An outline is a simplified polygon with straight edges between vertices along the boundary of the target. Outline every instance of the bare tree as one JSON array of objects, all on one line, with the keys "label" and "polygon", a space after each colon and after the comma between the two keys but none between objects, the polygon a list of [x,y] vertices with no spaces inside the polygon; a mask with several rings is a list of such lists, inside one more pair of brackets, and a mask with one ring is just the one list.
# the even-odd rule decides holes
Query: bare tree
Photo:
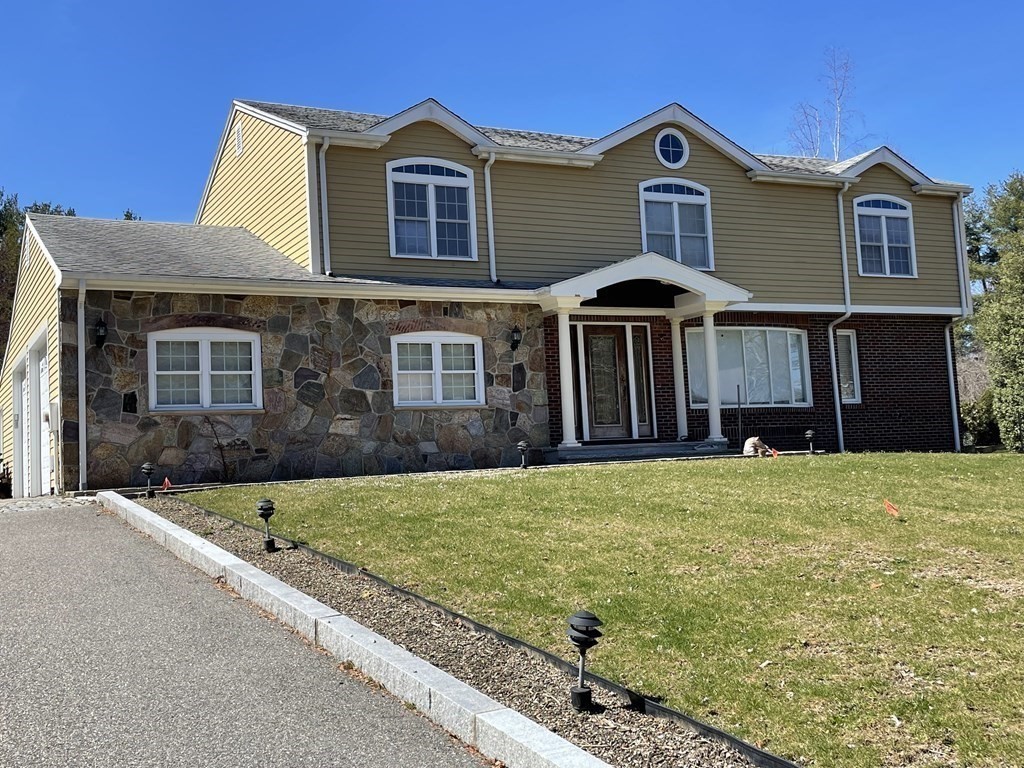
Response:
[{"label": "bare tree", "polygon": [[850,108],[854,87],[854,67],[848,51],[831,47],[825,50],[824,63],[824,73],[820,79],[825,87],[826,95],[821,109],[809,102],[801,102],[795,106],[789,133],[790,145],[801,155],[811,157],[821,157],[825,148],[822,135],[827,135],[833,161],[838,162],[866,137],[851,141],[848,136],[859,114]]}]

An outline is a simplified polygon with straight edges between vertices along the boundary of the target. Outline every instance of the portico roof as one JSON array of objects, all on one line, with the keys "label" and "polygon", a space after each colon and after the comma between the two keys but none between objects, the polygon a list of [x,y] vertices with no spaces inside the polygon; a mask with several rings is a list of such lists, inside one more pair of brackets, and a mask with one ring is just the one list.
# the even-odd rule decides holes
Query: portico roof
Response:
[{"label": "portico roof", "polygon": [[595,298],[599,290],[623,282],[641,280],[651,280],[676,286],[695,296],[691,297],[684,294],[676,298],[677,309],[689,309],[693,298],[700,298],[702,304],[727,304],[747,301],[754,295],[741,287],[715,277],[709,273],[692,268],[653,252],[647,252],[553,284],[538,291],[542,305],[549,309],[560,307],[577,307],[583,301]]}]

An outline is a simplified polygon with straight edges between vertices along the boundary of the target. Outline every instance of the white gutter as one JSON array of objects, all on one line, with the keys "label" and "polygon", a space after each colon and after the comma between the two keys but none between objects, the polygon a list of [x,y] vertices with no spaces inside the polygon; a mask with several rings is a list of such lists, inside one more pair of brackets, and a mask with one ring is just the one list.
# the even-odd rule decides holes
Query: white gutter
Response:
[{"label": "white gutter", "polygon": [[603,159],[602,154],[582,155],[574,151],[554,150],[543,150],[515,147],[497,147],[480,145],[473,148],[472,152],[479,157],[492,156],[503,161],[536,163],[585,168],[591,168]]},{"label": "white gutter", "polygon": [[974,309],[969,270],[969,266],[966,248],[966,230],[965,219],[963,211],[963,192],[958,197],[956,205],[959,225],[958,230],[960,246],[959,261],[961,265],[964,283],[964,295],[966,300],[964,306],[965,311],[964,316],[973,314]]},{"label": "white gutter", "polygon": [[320,199],[321,215],[321,226],[323,274],[329,276],[333,276],[330,255],[330,239],[326,165],[326,152],[331,143],[330,137],[324,136],[319,153]]},{"label": "white gutter", "polygon": [[860,181],[860,177],[852,176],[841,176],[822,174],[776,171],[750,170],[746,175],[753,181],[819,186],[843,187],[844,191],[850,184]]},{"label": "white gutter", "polygon": [[836,347],[834,330],[836,326],[849,318],[852,314],[852,307],[849,277],[847,250],[847,242],[845,229],[844,192],[850,187],[847,181],[838,193],[837,198],[841,255],[845,313],[828,325],[828,339],[838,444],[839,452],[845,453],[841,405]]},{"label": "white gutter", "polygon": [[85,318],[86,283],[83,278],[79,283],[77,318],[78,373],[78,425],[79,461],[79,491],[87,490],[87,440],[86,431],[87,427],[86,404],[86,341]]},{"label": "white gutter", "polygon": [[969,270],[966,261],[966,236],[962,211],[962,192],[952,204],[952,213],[956,250],[958,283],[961,303],[961,318],[952,318],[944,327],[944,339],[947,361],[947,373],[954,443],[954,449],[957,453],[962,450],[953,348],[952,341],[955,321],[969,315],[971,308]]},{"label": "white gutter", "polygon": [[488,160],[484,167],[485,195],[488,246],[490,277],[492,283],[498,283],[496,268],[495,241],[494,234],[493,211],[491,184],[491,175],[490,170],[496,159],[496,154],[491,152]]}]

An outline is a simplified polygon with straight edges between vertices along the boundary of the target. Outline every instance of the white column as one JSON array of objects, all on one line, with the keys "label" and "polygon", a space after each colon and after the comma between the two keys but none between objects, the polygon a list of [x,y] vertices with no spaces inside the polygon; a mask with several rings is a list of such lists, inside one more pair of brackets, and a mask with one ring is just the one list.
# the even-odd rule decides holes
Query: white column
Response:
[{"label": "white column", "polygon": [[570,337],[570,309],[559,309],[558,310],[558,338],[561,406],[562,428],[562,441],[558,447],[579,447],[575,431],[575,408],[574,385],[572,371],[572,349]]},{"label": "white column", "polygon": [[705,312],[703,319],[708,396],[709,441],[725,441],[721,427],[721,404],[716,332],[714,322],[714,312]]},{"label": "white column", "polygon": [[688,434],[682,349],[681,318],[670,318],[674,389],[677,426],[677,439],[685,440]]}]

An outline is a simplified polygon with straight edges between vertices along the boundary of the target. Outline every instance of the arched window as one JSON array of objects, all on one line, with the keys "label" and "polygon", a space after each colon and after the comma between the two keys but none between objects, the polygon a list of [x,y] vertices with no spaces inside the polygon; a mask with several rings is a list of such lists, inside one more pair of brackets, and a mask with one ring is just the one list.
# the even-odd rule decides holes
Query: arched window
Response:
[{"label": "arched window", "polygon": [[387,193],[391,255],[395,257],[477,260],[473,170],[442,159],[417,157],[387,162]]},{"label": "arched window", "polygon": [[148,338],[149,386],[150,409],[154,411],[171,410],[231,410],[262,408],[261,359],[260,338],[258,333],[219,328],[186,328],[149,333]]},{"label": "arched window", "polygon": [[645,181],[640,184],[641,224],[644,251],[652,251],[697,269],[712,270],[714,266],[710,202],[710,191],[705,187],[682,179],[663,178]]},{"label": "arched window", "polygon": [[912,211],[910,203],[896,197],[885,195],[866,195],[854,199],[856,241],[857,245],[859,274],[868,276],[917,277],[914,241]]},{"label": "arched window", "polygon": [[391,338],[394,379],[394,402],[396,406],[411,405],[436,405],[457,406],[484,404],[483,358],[481,337],[461,333],[424,331],[397,335]]}]

